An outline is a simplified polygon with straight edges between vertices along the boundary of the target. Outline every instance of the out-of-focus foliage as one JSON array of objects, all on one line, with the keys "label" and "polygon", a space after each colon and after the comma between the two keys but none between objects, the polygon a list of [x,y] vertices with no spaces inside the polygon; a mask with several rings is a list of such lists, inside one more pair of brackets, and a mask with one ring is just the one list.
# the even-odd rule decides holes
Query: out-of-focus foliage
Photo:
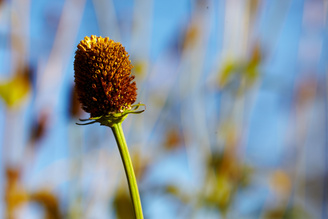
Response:
[{"label": "out-of-focus foliage", "polygon": [[34,202],[39,204],[43,207],[45,214],[45,219],[57,219],[62,218],[60,213],[58,200],[56,196],[50,192],[46,190],[42,190],[34,192],[28,192],[24,187],[21,181],[21,174],[19,169],[15,168],[8,168],[6,173],[6,177],[7,181],[5,191],[6,191],[5,195],[5,199],[7,207],[7,212],[6,218],[13,219],[17,218],[17,214],[16,210],[24,204],[30,202]]},{"label": "out-of-focus foliage", "polygon": [[134,214],[134,212],[132,204],[128,191],[125,190],[127,189],[119,188],[116,193],[114,199],[113,204],[116,212],[117,218],[122,219],[131,219],[135,217]]},{"label": "out-of-focus foliage", "polygon": [[232,84],[239,83],[239,88],[248,87],[252,86],[254,82],[258,79],[260,73],[259,70],[259,66],[263,57],[261,53],[260,47],[257,43],[249,56],[248,60],[242,61],[228,60],[222,64],[222,69],[220,73],[219,72],[218,83],[220,88],[223,88]]},{"label": "out-of-focus foliage", "polygon": [[5,199],[7,206],[7,211],[6,218],[13,219],[15,218],[15,210],[21,205],[27,201],[28,201],[28,195],[24,188],[23,187],[20,181],[20,171],[14,168],[8,168],[6,171],[6,176],[7,182],[6,180],[5,195]]},{"label": "out-of-focus foliage", "polygon": [[123,125],[139,187],[145,218],[283,218],[287,219],[328,218],[327,113],[327,35],[327,2],[319,0],[292,1],[236,0],[215,1],[209,0],[124,1],[80,0],[37,1],[14,0],[0,2],[0,131],[0,169],[3,174],[0,178],[3,194],[0,210],[0,218],[125,218],[133,218],[133,212],[122,165],[111,131],[97,125],[82,127],[75,124],[79,119],[89,117],[81,108],[74,89],[73,60],[77,43],[86,36],[96,35],[110,38],[123,44],[129,53],[138,88],[138,101],[146,105],[146,111],[140,115],[129,115]]},{"label": "out-of-focus foliage", "polygon": [[45,219],[57,219],[62,218],[62,217],[59,210],[59,205],[57,197],[52,194],[51,192],[45,190],[43,191],[38,191],[30,195],[30,200],[39,204],[45,209]]},{"label": "out-of-focus foliage", "polygon": [[30,80],[31,74],[29,69],[25,68],[23,72],[19,72],[14,75],[11,79],[7,80],[0,81],[0,96],[4,102],[5,102],[8,107],[19,107],[26,98],[30,92],[31,90],[31,85]]}]

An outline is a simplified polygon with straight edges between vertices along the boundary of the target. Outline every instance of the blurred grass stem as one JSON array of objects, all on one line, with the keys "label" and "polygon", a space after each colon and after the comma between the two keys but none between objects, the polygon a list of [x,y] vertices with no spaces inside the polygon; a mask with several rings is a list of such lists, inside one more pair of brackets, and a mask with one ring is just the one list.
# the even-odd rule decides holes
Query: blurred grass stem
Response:
[{"label": "blurred grass stem", "polygon": [[143,216],[141,203],[136,179],[134,172],[133,167],[128,149],[125,139],[121,123],[117,123],[110,127],[111,128],[115,137],[120,153],[124,167],[126,175],[128,182],[128,184],[135,214],[136,219],[143,219]]}]

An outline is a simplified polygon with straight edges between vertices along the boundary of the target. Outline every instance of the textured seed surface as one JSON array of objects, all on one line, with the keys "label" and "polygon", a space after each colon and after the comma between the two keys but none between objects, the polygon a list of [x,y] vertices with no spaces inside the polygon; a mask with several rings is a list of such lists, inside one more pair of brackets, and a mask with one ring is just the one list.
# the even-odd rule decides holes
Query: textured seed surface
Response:
[{"label": "textured seed surface", "polygon": [[134,77],[131,73],[132,66],[128,54],[120,43],[112,41],[107,37],[105,38],[93,36],[89,37],[86,37],[78,44],[76,54],[75,52],[74,71],[75,83],[78,96],[84,110],[92,115],[91,117],[106,115],[111,112],[119,112],[125,108],[129,108],[136,100],[137,96],[137,89]]}]

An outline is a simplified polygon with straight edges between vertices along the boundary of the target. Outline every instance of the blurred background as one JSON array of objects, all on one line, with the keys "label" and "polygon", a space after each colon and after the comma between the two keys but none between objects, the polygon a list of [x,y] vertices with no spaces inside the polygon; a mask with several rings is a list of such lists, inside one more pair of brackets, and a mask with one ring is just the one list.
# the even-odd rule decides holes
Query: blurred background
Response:
[{"label": "blurred background", "polygon": [[134,218],[123,167],[116,144],[110,129],[99,125],[77,126],[78,119],[90,116],[81,111],[74,92],[73,61],[77,44],[86,36],[99,35],[121,42],[129,53],[138,87],[138,101],[147,105],[146,111],[139,115],[129,115],[123,126],[138,181],[145,219],[183,218],[224,218],[228,219],[283,218],[328,218],[328,114],[327,83],[328,57],[327,0],[117,0],[0,0],[0,162],[0,218],[21,219],[89,218],[94,219],[121,218],[125,219]]}]

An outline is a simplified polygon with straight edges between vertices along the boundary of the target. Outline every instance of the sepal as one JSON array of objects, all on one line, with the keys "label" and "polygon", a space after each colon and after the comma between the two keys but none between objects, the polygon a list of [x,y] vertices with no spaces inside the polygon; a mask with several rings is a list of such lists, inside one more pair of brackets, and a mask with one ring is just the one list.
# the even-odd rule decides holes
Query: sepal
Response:
[{"label": "sepal", "polygon": [[[139,114],[145,111],[146,106],[143,104],[139,103],[139,104],[132,105],[131,107],[125,109],[121,109],[120,112],[112,112],[107,115],[105,115],[97,117],[91,117],[88,119],[78,119],[82,122],[86,122],[84,123],[75,123],[78,125],[87,125],[92,124],[97,122],[101,124],[100,125],[111,127],[115,124],[122,123],[128,115],[129,114]],[[140,106],[144,106],[145,108],[145,109],[141,110],[138,110]]]}]

